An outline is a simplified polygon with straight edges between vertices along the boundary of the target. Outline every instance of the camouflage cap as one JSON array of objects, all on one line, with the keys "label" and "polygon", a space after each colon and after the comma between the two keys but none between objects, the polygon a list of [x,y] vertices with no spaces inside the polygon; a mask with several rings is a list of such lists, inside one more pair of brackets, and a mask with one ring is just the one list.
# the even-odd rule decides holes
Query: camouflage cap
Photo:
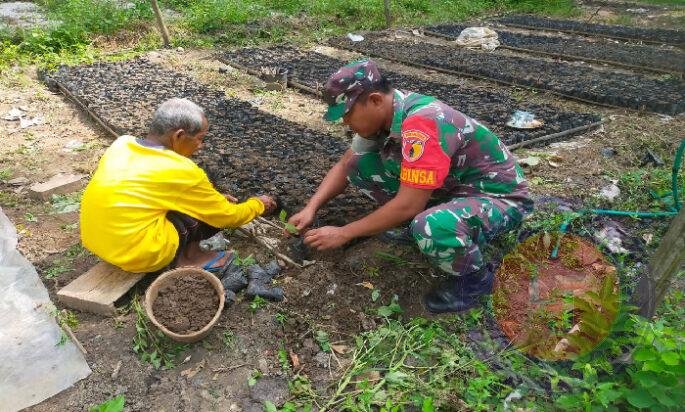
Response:
[{"label": "camouflage cap", "polygon": [[369,59],[365,59],[350,63],[342,67],[329,78],[325,85],[323,92],[324,101],[329,105],[328,109],[324,116],[324,120],[334,121],[343,117],[352,107],[359,96],[373,85],[381,80],[381,75],[375,63]]}]

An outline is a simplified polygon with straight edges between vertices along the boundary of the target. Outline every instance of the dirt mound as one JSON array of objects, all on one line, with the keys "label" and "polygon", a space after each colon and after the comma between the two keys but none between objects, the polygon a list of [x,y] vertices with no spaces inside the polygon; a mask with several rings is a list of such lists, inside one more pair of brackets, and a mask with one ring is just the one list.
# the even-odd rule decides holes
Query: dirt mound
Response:
[{"label": "dirt mound", "polygon": [[210,322],[216,313],[219,305],[219,297],[215,289],[207,279],[189,275],[170,279],[160,288],[159,293],[152,306],[154,315],[159,322],[171,331],[180,334],[186,334],[199,331]]},{"label": "dirt mound", "polygon": [[[526,240],[515,250],[505,257],[498,271],[493,300],[496,318],[503,331],[516,346],[532,355],[547,359],[558,359],[571,358],[588,352],[606,337],[617,314],[619,296],[616,270],[593,244],[577,236],[566,235],[559,239],[560,234],[540,234]],[[559,241],[559,258],[553,259],[549,256]]]}]

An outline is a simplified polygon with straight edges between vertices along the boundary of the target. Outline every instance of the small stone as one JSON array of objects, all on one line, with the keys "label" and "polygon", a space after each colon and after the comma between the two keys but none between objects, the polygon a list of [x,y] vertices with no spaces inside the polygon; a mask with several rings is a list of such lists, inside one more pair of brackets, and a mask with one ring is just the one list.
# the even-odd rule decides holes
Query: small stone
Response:
[{"label": "small stone", "polygon": [[19,178],[12,179],[8,181],[7,182],[8,185],[15,186],[19,186],[28,184],[30,181],[28,178],[24,177],[17,177]]},{"label": "small stone", "polygon": [[617,152],[614,148],[610,147],[606,147],[601,149],[601,155],[604,157],[609,158],[614,156],[618,153]]},{"label": "small stone", "polygon": [[621,193],[620,189],[616,184],[612,183],[608,185],[601,189],[599,196],[600,198],[608,200],[609,202],[613,202]]},{"label": "small stone", "polygon": [[182,47],[177,47],[177,52],[183,52],[186,50]]},{"label": "small stone", "polygon": [[266,359],[262,358],[258,360],[258,368],[263,374],[267,374],[269,372],[268,363]]}]

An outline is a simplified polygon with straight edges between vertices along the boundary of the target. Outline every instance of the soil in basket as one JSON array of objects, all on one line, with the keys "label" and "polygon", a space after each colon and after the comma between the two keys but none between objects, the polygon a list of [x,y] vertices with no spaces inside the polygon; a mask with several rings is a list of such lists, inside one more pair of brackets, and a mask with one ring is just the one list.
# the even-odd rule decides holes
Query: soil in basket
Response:
[{"label": "soil in basket", "polygon": [[190,276],[186,276],[169,280],[165,285],[160,288],[158,296],[153,305],[153,312],[156,319],[170,331],[180,334],[187,334],[199,331],[210,322],[216,313],[219,303],[219,298],[214,288],[207,279]]}]

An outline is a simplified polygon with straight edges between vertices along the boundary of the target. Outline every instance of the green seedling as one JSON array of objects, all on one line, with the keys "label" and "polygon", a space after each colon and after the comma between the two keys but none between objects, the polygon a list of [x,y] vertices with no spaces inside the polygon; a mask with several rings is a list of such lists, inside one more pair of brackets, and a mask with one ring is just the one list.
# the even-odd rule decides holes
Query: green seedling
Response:
[{"label": "green seedling", "polygon": [[24,216],[26,222],[31,222],[33,223],[38,222],[38,218],[36,216],[29,212],[26,212]]},{"label": "green seedling", "polygon": [[377,309],[377,314],[382,317],[387,318],[394,314],[401,313],[403,311],[398,303],[398,296],[394,295],[392,299],[390,304],[386,306],[382,306]]},{"label": "green seedling", "polygon": [[281,210],[280,215],[279,213],[279,218],[284,227],[290,234],[294,235],[298,235],[299,231],[296,226],[295,226],[287,221],[287,213],[285,210]]},{"label": "green seedling", "polygon": [[289,360],[288,353],[282,346],[281,348],[278,352],[278,357],[281,368],[285,371],[289,371],[291,368],[290,362]]},{"label": "green seedling", "polygon": [[380,297],[380,289],[374,289],[371,294],[371,296],[372,302],[376,302]]},{"label": "green seedling", "polygon": [[285,324],[287,320],[287,315],[284,314],[279,312],[275,316],[274,314],[274,318],[282,327],[286,325]]},{"label": "green seedling", "polygon": [[233,331],[229,330],[231,329],[227,329],[223,331],[221,339],[224,346],[227,350],[231,350],[235,348],[237,342],[237,338]]},{"label": "green seedling", "polygon": [[253,314],[257,312],[260,308],[264,307],[269,302],[263,298],[259,296],[255,296],[253,300],[250,302],[249,306],[250,310]]},{"label": "green seedling", "polygon": [[330,342],[328,334],[324,331],[320,330],[316,332],[315,340],[316,339],[320,346],[322,351],[327,352],[331,352]]},{"label": "green seedling", "polygon": [[239,256],[237,251],[235,251],[235,261],[234,259],[235,264],[239,265],[240,266],[248,266],[256,264],[256,260],[253,256],[252,254],[251,254],[244,258],[242,258]]},{"label": "green seedling", "polygon": [[253,386],[256,384],[258,379],[262,377],[262,373],[260,371],[256,370],[254,371],[253,371],[251,375],[248,379],[248,386],[252,387]]},{"label": "green seedling", "polygon": [[124,395],[120,395],[100,404],[90,409],[90,412],[119,412],[123,411],[125,403],[125,399]]}]

